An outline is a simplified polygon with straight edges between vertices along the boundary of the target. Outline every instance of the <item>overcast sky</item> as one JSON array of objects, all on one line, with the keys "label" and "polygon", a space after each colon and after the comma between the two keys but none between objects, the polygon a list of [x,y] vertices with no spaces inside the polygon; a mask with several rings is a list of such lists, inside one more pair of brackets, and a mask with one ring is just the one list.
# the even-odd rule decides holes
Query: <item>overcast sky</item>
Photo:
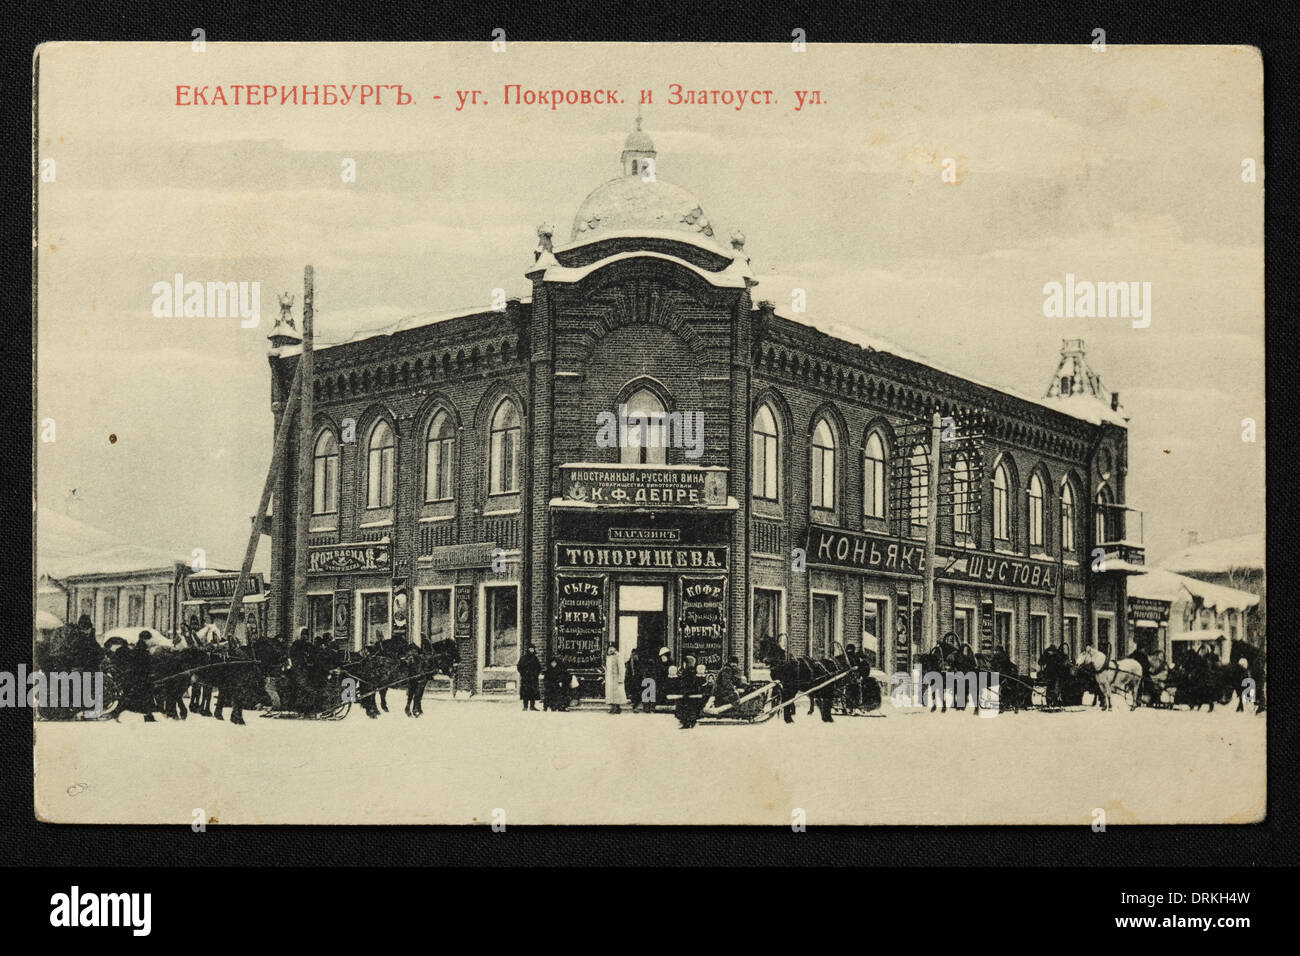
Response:
[{"label": "overcast sky", "polygon": [[[292,290],[299,315],[304,264],[316,266],[317,335],[330,339],[416,313],[487,306],[494,288],[525,296],[538,223],[553,222],[563,242],[583,197],[618,172],[622,140],[635,121],[638,90],[655,91],[642,116],[659,152],[658,176],[693,191],[722,239],[742,229],[760,284],[754,294],[789,314],[793,288],[807,290],[808,321],[830,332],[859,329],[982,380],[1042,395],[1064,338],[1083,337],[1092,365],[1130,413],[1129,504],[1144,510],[1150,558],[1174,551],[1185,528],[1206,539],[1264,529],[1262,72],[1256,52],[1238,48],[894,46],[827,47],[592,44],[426,45],[208,45],[200,54],[187,44],[47,45],[39,57],[39,158],[56,160],[56,181],[39,186],[38,418],[56,419],[57,442],[38,445],[38,502],[125,538],[238,566],[272,449],[266,348],[278,291]],[[411,106],[175,107],[175,84],[401,83],[416,99]],[[152,317],[153,285],[180,273],[188,280],[261,282],[262,325],[244,330],[237,319]],[[1045,319],[1043,285],[1077,279],[1152,283],[1152,325],[1140,330],[1123,318]],[[531,88],[620,89],[625,105],[550,109],[503,104],[504,83]],[[773,89],[775,106],[668,106],[672,82],[690,89]],[[482,89],[487,104],[456,111],[456,90]],[[798,90],[820,90],[824,103],[795,111]],[[1242,183],[1242,160],[1258,161],[1257,183]],[[1255,444],[1240,440],[1245,417],[1259,424]],[[957,184],[941,180],[944,159],[956,159]],[[343,159],[356,160],[357,182],[341,181]]]}]

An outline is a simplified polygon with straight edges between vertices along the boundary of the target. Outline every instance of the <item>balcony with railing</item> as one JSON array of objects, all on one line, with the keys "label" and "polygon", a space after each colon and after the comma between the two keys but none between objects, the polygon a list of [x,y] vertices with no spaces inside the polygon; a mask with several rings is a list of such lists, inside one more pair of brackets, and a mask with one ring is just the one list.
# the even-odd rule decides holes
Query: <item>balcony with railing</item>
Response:
[{"label": "balcony with railing", "polygon": [[1145,550],[1143,540],[1143,514],[1140,510],[1123,505],[1096,503],[1094,515],[1094,547],[1104,551],[1103,564],[1099,570],[1127,574],[1145,573]]}]

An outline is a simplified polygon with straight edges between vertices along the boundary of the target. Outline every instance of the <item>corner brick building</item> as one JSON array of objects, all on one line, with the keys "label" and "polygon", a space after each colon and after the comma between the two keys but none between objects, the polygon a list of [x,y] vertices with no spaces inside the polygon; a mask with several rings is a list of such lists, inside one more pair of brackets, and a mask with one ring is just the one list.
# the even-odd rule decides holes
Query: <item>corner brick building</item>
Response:
[{"label": "corner brick building", "polygon": [[[419,642],[454,637],[460,645],[459,685],[471,691],[512,690],[523,644],[596,674],[607,642],[692,655],[712,670],[733,653],[752,671],[762,639],[783,640],[793,652],[826,655],[836,642],[861,646],[886,670],[906,667],[921,649],[920,615],[931,414],[948,418],[940,458],[936,590],[940,630],[987,649],[1003,643],[1024,670],[1049,642],[1092,640],[1119,652],[1132,648],[1124,617],[1126,575],[1141,572],[1140,515],[1125,507],[1126,427],[1117,396],[1104,392],[1078,341],[1067,341],[1045,398],[1026,398],[934,367],[880,342],[839,340],[750,298],[755,284],[739,233],[724,243],[693,195],[658,178],[654,145],[638,127],[623,145],[621,174],[588,195],[565,238],[540,227],[529,300],[509,300],[501,311],[412,317],[386,330],[314,349],[313,493],[308,586],[310,627],[356,647],[391,635]],[[292,614],[293,527],[298,475],[289,467],[273,492],[271,628],[287,633]],[[299,337],[286,315],[271,334],[272,404],[278,425],[300,352]],[[654,417],[655,447],[600,442],[598,414]],[[701,421],[702,440],[695,436],[676,426]]]}]

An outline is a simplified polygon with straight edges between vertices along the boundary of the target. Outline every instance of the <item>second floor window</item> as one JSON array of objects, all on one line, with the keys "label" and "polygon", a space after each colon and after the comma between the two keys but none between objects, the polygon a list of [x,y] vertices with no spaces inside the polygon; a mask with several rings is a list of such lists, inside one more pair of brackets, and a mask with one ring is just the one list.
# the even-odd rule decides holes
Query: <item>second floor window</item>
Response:
[{"label": "second floor window", "polygon": [[1039,475],[1033,474],[1030,479],[1028,491],[1029,541],[1030,547],[1042,548],[1044,544],[1044,507],[1043,486]]},{"label": "second floor window", "polygon": [[835,506],[835,468],[836,448],[833,434],[827,422],[823,419],[818,422],[813,434],[811,454],[811,501],[813,507],[832,511]]},{"label": "second floor window", "polygon": [[520,488],[519,462],[522,427],[519,413],[513,402],[507,399],[499,404],[492,418],[490,439],[489,494],[517,492]]},{"label": "second floor window", "polygon": [[1063,552],[1068,555],[1075,550],[1075,495],[1068,480],[1063,483],[1061,490],[1061,543]]},{"label": "second floor window", "polygon": [[970,467],[967,458],[963,455],[958,455],[953,465],[953,530],[956,535],[969,535],[971,530],[970,513],[972,504]]},{"label": "second floor window", "polygon": [[752,495],[756,498],[773,501],[778,499],[779,436],[774,415],[766,404],[759,408],[754,420],[752,439],[753,450],[752,459]]},{"label": "second floor window", "polygon": [[885,479],[886,467],[886,456],[883,443],[879,434],[873,432],[867,439],[864,455],[863,511],[865,516],[875,518],[885,518],[886,485]]},{"label": "second floor window", "polygon": [[393,503],[395,453],[395,443],[392,428],[387,422],[382,421],[376,425],[371,434],[368,450],[367,487],[367,508],[375,509],[391,507]]},{"label": "second floor window", "polygon": [[627,398],[625,402],[628,420],[626,438],[620,449],[620,464],[666,464],[666,445],[665,410],[663,402],[652,392],[646,389],[640,389]]},{"label": "second floor window", "polygon": [[993,480],[993,497],[992,530],[994,541],[1007,542],[1010,538],[1009,490],[1010,481],[1005,465],[1000,464],[995,470]]},{"label": "second floor window", "polygon": [[928,522],[930,474],[928,454],[923,446],[917,445],[913,447],[909,464],[909,491],[911,502],[911,524],[922,527]]},{"label": "second floor window", "polygon": [[1095,525],[1094,530],[1094,545],[1105,543],[1111,539],[1109,534],[1111,519],[1109,514],[1110,508],[1108,507],[1112,502],[1112,495],[1107,487],[1103,486],[1098,491],[1096,498]]},{"label": "second floor window", "polygon": [[456,430],[450,416],[444,411],[439,411],[430,424],[426,444],[426,502],[446,501],[454,498],[455,446]]},{"label": "second floor window", "polygon": [[338,511],[339,451],[338,442],[330,431],[324,431],[319,436],[315,444],[313,470],[313,515],[333,514]]}]

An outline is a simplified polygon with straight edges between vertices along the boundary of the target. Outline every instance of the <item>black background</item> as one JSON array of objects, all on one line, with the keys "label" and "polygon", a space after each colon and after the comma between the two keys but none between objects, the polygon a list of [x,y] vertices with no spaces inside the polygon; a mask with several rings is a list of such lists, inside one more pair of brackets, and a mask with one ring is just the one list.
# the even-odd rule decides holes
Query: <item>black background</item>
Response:
[{"label": "black background", "polygon": [[[1255,45],[1262,48],[1265,68],[1268,363],[1269,422],[1282,440],[1269,458],[1269,569],[1273,588],[1269,736],[1269,818],[1259,826],[1113,827],[1100,835],[1087,828],[811,828],[799,835],[786,828],[511,828],[502,835],[483,827],[236,828],[217,825],[198,835],[187,827],[96,827],[39,825],[32,816],[31,713],[25,709],[0,710],[4,863],[75,868],[67,872],[34,874],[6,899],[43,922],[50,892],[95,882],[90,866],[331,867],[317,873],[277,874],[243,873],[258,888],[248,892],[210,871],[196,883],[138,872],[107,877],[106,889],[121,890],[134,878],[155,892],[155,922],[161,920],[159,892],[205,899],[209,908],[305,892],[320,904],[379,886],[401,893],[438,894],[433,885],[405,883],[391,872],[376,883],[336,870],[339,866],[422,864],[586,865],[639,867],[671,865],[889,866],[893,873],[870,893],[860,879],[835,884],[753,875],[737,880],[682,874],[661,901],[673,911],[695,910],[708,926],[720,906],[734,915],[719,928],[722,936],[780,919],[763,905],[766,898],[879,927],[916,905],[916,916],[957,899],[969,915],[974,893],[1027,929],[1038,909],[1070,914],[1064,922],[1099,927],[1116,914],[1119,888],[1141,892],[1153,885],[1179,886],[1174,873],[1146,880],[1112,871],[956,874],[905,872],[897,867],[1289,866],[1296,858],[1295,641],[1291,427],[1297,379],[1293,346],[1296,146],[1295,86],[1297,43],[1293,12],[1284,3],[1102,4],[988,4],[889,0],[855,6],[814,7],[768,3],[703,7],[692,4],[609,3],[590,9],[559,3],[528,9],[502,4],[467,7],[408,3],[322,8],[294,5],[29,4],[7,8],[3,30],[7,59],[0,100],[7,126],[6,229],[11,245],[3,275],[6,394],[0,410],[9,450],[3,525],[11,542],[2,582],[4,668],[30,660],[31,578],[29,559],[31,516],[30,438],[35,435],[31,395],[31,59],[33,47],[46,40],[189,40],[192,28],[204,27],[208,42],[306,40],[468,40],[488,44],[492,28],[503,27],[509,41],[558,40],[755,41],[788,44],[793,27],[806,29],[808,42],[1028,42],[1088,44],[1094,27],[1103,27],[1108,44],[1190,43]],[[1145,743],[1130,737],[1113,759],[1141,765]],[[1250,886],[1218,872],[1191,882],[1231,890]],[[857,901],[875,899],[890,912],[856,912]],[[732,902],[713,890],[728,884],[742,895]],[[621,911],[631,900],[619,892],[609,903]],[[565,935],[559,945],[601,945]],[[86,388],[103,388],[102,378],[87,376]],[[1000,946],[991,930],[979,947]],[[437,911],[412,917],[437,922]]]}]

